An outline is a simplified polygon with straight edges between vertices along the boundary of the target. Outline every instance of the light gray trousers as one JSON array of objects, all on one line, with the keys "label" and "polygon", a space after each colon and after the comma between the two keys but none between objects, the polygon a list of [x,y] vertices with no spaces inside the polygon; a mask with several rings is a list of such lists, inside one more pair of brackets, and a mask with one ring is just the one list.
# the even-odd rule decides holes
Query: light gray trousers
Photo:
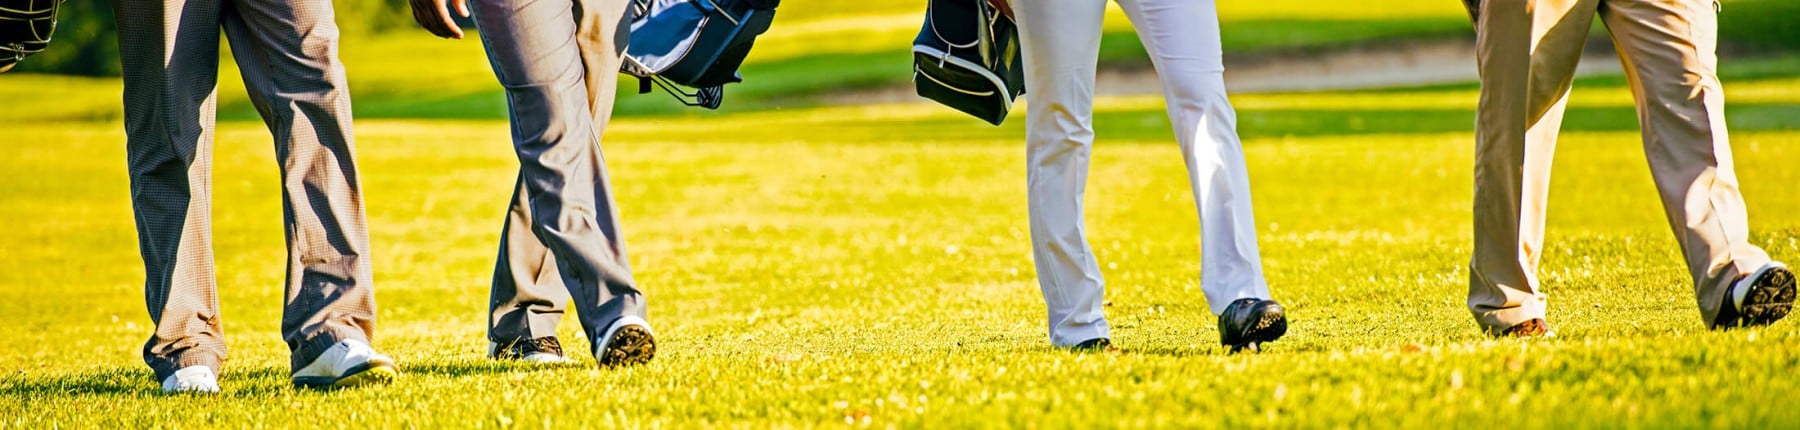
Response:
[{"label": "light gray trousers", "polygon": [[553,335],[571,297],[589,341],[602,334],[613,320],[626,315],[647,317],[645,300],[632,278],[617,225],[617,212],[611,197],[599,141],[600,131],[610,118],[624,40],[620,25],[629,2],[625,0],[472,0],[473,13],[492,66],[508,97],[513,140],[522,167],[502,232],[490,301],[489,341],[501,344]]},{"label": "light gray trousers", "polygon": [[226,358],[211,247],[211,171],[220,33],[228,35],[251,99],[273,134],[277,159],[282,172],[284,222],[288,252],[282,334],[292,351],[291,364],[296,370],[342,339],[369,340],[375,319],[365,216],[352,152],[351,109],[343,67],[336,55],[338,33],[330,0],[115,0],[115,8],[123,72],[125,119],[131,193],[146,276],[145,298],[156,329],[142,353],[158,381],[182,367],[204,365],[217,371]]}]

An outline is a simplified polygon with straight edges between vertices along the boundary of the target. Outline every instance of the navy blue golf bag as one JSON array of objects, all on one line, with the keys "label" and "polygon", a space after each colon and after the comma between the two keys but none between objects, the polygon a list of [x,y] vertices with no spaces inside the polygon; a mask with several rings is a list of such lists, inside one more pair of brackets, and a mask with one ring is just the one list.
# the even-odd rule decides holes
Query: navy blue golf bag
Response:
[{"label": "navy blue golf bag", "polygon": [[[737,72],[751,48],[755,38],[769,28],[780,0],[635,0],[632,5],[629,41],[620,71],[640,79],[640,93],[649,93],[654,84],[688,105],[717,109],[723,99],[723,85],[743,81]],[[695,88],[690,92],[680,87]]]}]

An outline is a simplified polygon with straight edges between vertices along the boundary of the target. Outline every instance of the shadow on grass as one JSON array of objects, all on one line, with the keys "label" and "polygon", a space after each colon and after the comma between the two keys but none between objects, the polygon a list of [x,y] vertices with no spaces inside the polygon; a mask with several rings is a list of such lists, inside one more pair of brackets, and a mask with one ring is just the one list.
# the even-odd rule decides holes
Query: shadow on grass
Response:
[{"label": "shadow on grass", "polygon": [[[0,378],[0,398],[28,398],[82,396],[142,396],[161,395],[161,387],[147,367],[96,367],[88,370],[47,375],[33,375],[16,373]],[[325,394],[359,388],[312,390],[294,388],[291,383],[289,370],[284,367],[235,368],[228,365],[220,377],[222,395],[232,397],[262,397],[281,392],[291,392]],[[462,378],[566,368],[585,368],[580,366],[550,367],[477,358],[451,361],[429,361],[418,364],[402,362],[400,368],[402,375],[401,384],[409,376],[421,376],[438,378]]]},{"label": "shadow on grass", "polygon": [[[161,387],[149,369],[140,367],[103,367],[85,371],[65,373],[46,376],[36,376],[14,375],[0,380],[0,397],[127,396],[140,396],[161,395]],[[287,370],[273,367],[246,369],[234,369],[228,366],[220,377],[223,395],[235,397],[264,396],[278,391],[290,389]]]},{"label": "shadow on grass", "polygon": [[0,378],[0,397],[15,398],[80,395],[117,395],[146,394],[156,392],[158,387],[151,381],[152,377],[150,370],[146,368],[109,367],[94,369],[86,372],[63,374],[45,377],[32,377],[20,372]]}]

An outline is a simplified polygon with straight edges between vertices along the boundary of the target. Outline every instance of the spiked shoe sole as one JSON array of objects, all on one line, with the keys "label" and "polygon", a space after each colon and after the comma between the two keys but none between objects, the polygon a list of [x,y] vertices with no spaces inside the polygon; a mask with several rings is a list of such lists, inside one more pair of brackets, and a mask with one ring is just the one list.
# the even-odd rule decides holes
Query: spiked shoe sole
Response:
[{"label": "spiked shoe sole", "polygon": [[1739,313],[1738,326],[1757,326],[1768,325],[1784,318],[1791,310],[1796,299],[1796,279],[1791,271],[1784,269],[1775,269],[1765,273],[1751,283]]},{"label": "spiked shoe sole", "polygon": [[382,385],[392,383],[399,375],[393,364],[383,361],[372,361],[354,367],[340,377],[295,377],[292,383],[298,388],[333,389],[369,385]]},{"label": "spiked shoe sole", "polygon": [[655,353],[655,344],[654,339],[649,330],[642,326],[632,325],[619,328],[597,358],[601,367],[609,367],[643,364],[651,360]]}]

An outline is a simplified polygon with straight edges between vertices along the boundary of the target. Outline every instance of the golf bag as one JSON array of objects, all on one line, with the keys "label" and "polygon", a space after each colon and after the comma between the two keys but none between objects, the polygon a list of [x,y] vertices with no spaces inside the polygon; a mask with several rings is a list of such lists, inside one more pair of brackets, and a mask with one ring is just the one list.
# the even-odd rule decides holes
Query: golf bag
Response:
[{"label": "golf bag", "polygon": [[985,0],[930,0],[923,27],[914,42],[914,84],[919,95],[997,125],[1004,121],[1015,98],[1024,93],[1024,76],[1016,23]]},{"label": "golf bag", "polygon": [[[633,0],[628,42],[620,72],[640,78],[639,94],[649,93],[654,85],[674,96],[685,105],[717,109],[723,100],[723,85],[743,81],[737,72],[751,48],[755,38],[769,28],[780,0]],[[690,92],[680,87],[696,88]]]},{"label": "golf bag", "polygon": [[0,71],[5,71],[28,56],[43,51],[49,43],[56,24],[57,13],[61,0],[0,0]]}]

